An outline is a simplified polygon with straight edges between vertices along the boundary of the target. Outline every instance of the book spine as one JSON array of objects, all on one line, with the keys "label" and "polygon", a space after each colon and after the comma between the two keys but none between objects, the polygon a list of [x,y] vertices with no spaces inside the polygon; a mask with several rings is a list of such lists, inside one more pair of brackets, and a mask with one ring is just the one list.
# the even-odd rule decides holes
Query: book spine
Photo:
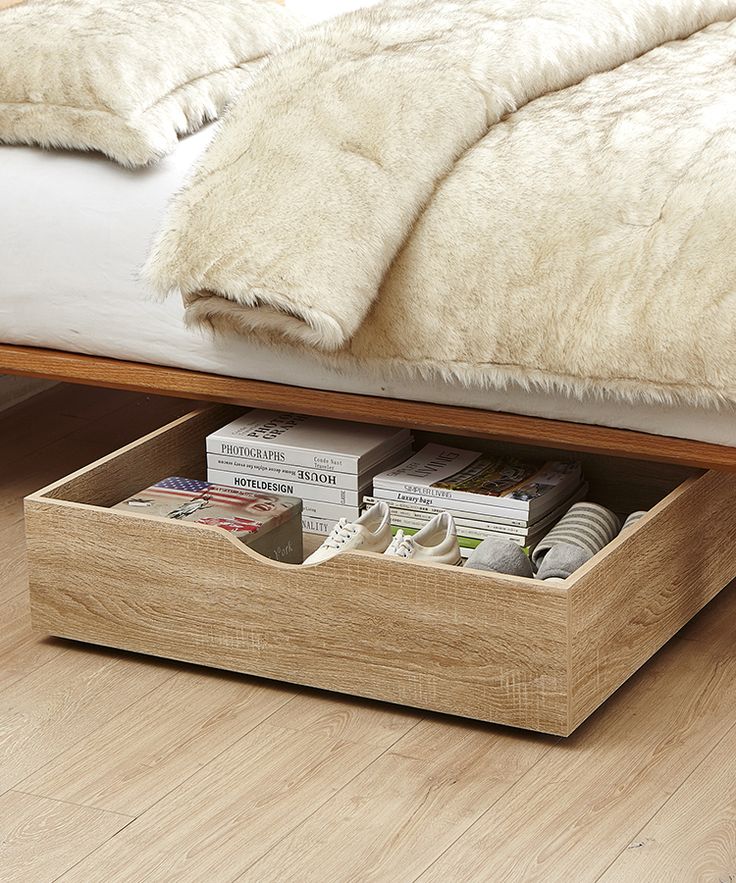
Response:
[{"label": "book spine", "polygon": [[323,535],[329,535],[338,521],[315,518],[311,516],[302,516],[302,530],[307,533],[311,533]]},{"label": "book spine", "polygon": [[316,501],[357,507],[361,496],[361,492],[289,481],[285,481],[263,477],[208,469],[208,481],[214,484],[291,497],[305,498]]},{"label": "book spine", "polygon": [[344,473],[333,471],[312,469],[295,465],[252,460],[238,459],[219,454],[207,453],[208,470],[246,474],[281,481],[302,483],[358,491],[360,479],[359,474]]},{"label": "book spine", "polygon": [[[527,525],[527,519],[501,516],[496,516],[478,513],[468,517],[468,512],[447,507],[442,511],[449,511],[456,519],[465,517],[466,521],[472,520],[476,522],[473,526],[480,527],[483,523],[504,525],[525,529]],[[426,515],[427,519],[433,515],[437,514],[437,507],[413,503],[388,501],[392,513],[402,514],[406,512],[415,515]],[[380,500],[375,496],[364,496],[363,501],[366,506],[374,505]]]},{"label": "book spine", "polygon": [[418,485],[406,482],[388,480],[377,476],[374,483],[374,491],[400,493],[409,497],[416,497],[425,500],[437,500],[439,505],[445,507],[452,506],[463,509],[469,505],[485,508],[484,500],[492,501],[491,505],[502,511],[529,515],[529,505],[527,501],[511,499],[510,497],[486,496],[464,491],[460,491],[423,485]]},{"label": "book spine", "polygon": [[225,438],[209,436],[207,440],[207,453],[224,456],[246,461],[251,460],[261,461],[265,463],[284,464],[310,469],[357,474],[359,470],[359,459],[352,457],[347,457],[343,455],[295,448],[263,445],[244,442],[233,438]]},{"label": "book spine", "polygon": [[[501,525],[487,524],[481,527],[467,524],[461,519],[453,518],[458,535],[470,538],[483,539],[489,536],[504,536],[510,539],[514,537],[520,540],[526,540],[528,533],[524,529]],[[431,516],[407,517],[397,512],[392,511],[392,522],[400,527],[421,528],[427,524]]]},{"label": "book spine", "polygon": [[345,518],[349,521],[355,521],[359,514],[359,507],[343,506],[336,504],[326,503],[309,500],[302,500],[303,504],[302,515],[326,521],[336,522],[341,518]]},{"label": "book spine", "polygon": [[[418,494],[411,494],[398,490],[391,490],[386,488],[374,486],[373,497],[389,502],[418,504],[429,508],[435,512],[444,511],[470,513],[494,516],[507,516],[509,510],[492,505],[464,502],[458,505],[458,501],[450,501],[450,506],[445,498],[426,496]],[[524,518],[522,523],[526,525],[528,519]]]}]

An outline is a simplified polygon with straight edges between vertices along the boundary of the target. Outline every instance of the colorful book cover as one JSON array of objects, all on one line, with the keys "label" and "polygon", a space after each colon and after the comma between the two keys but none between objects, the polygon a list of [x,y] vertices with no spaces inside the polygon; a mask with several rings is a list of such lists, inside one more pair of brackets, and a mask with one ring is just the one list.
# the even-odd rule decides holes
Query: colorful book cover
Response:
[{"label": "colorful book cover", "polygon": [[541,464],[430,443],[399,467],[378,474],[374,479],[374,495],[383,496],[379,489],[450,502],[467,502],[477,506],[490,505],[496,508],[539,515],[554,507],[561,498],[568,495],[583,482],[580,464],[576,462],[550,461]]},{"label": "colorful book cover", "polygon": [[147,516],[154,516],[218,526],[249,545],[256,536],[262,536],[293,518],[301,515],[302,504],[300,499],[231,488],[204,481],[178,476],[171,476],[116,504],[112,508]]}]

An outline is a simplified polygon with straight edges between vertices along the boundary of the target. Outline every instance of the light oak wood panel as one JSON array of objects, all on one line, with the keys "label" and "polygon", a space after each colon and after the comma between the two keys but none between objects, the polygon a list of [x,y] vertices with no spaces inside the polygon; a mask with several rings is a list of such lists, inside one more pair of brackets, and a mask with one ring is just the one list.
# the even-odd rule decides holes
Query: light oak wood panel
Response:
[{"label": "light oak wood panel", "polygon": [[205,439],[207,435],[240,413],[241,409],[221,405],[182,415],[168,424],[165,412],[155,424],[156,428],[138,438],[133,435],[128,436],[129,443],[91,463],[88,462],[75,472],[62,478],[33,495],[108,507],[171,474],[204,479],[206,475],[206,462]]},{"label": "light oak wood panel", "polygon": [[[64,439],[64,444],[56,448],[52,459],[47,456],[42,425],[27,438],[23,450],[13,457],[3,478],[3,492],[0,498],[0,522],[5,526],[22,518],[22,498],[53,479],[86,465],[100,456],[125,444],[187,410],[187,403],[174,400],[163,401],[125,396],[129,401],[120,408],[106,408],[101,404],[90,424],[78,421],[74,429],[63,436],[55,438],[56,443]],[[102,418],[116,413],[117,417],[113,422]]]},{"label": "light oak wood panel", "polygon": [[516,733],[495,727],[436,718],[422,721],[263,857],[237,879],[254,883],[359,880],[411,881],[436,859],[524,774],[536,764],[556,740],[552,738]]},{"label": "light oak wood panel", "polygon": [[[57,635],[549,732],[567,735],[736,574],[736,560],[708,527],[721,507],[725,534],[736,527],[736,512],[730,505],[736,479],[728,474],[692,472],[646,518],[562,585],[359,554],[346,554],[314,568],[291,567],[267,561],[215,529],[102,509],[167,474],[204,475],[204,436],[233,414],[222,406],[187,415],[41,491],[27,500],[33,610],[39,627]],[[671,488],[681,468],[636,462],[633,473],[650,500],[657,491]],[[699,556],[710,559],[701,569],[684,539],[693,525],[700,525]],[[600,481],[610,481],[613,465],[608,458],[597,467]],[[674,578],[687,573],[687,592],[673,588]],[[634,508],[621,496],[620,509]],[[632,652],[617,651],[628,640]]]},{"label": "light oak wood panel", "polygon": [[32,609],[35,627],[52,634],[405,704],[556,732],[567,730],[567,610],[564,590],[520,579],[506,578],[439,565],[413,565],[369,553],[345,554],[317,566],[301,567],[267,561],[216,529],[37,498],[27,502]]},{"label": "light oak wood panel", "polygon": [[146,694],[172,676],[174,668],[169,664],[152,664],[148,661],[118,654],[69,649],[0,692],[0,793],[14,786],[48,762],[104,724],[111,714],[115,714]]},{"label": "light oak wood panel", "polygon": [[373,745],[326,738],[322,732],[283,731],[266,723],[252,731],[131,824],[126,829],[61,878],[66,883],[103,880],[107,883],[135,883],[149,880],[200,883],[204,880],[233,880],[370,763],[383,750]]},{"label": "light oak wood panel", "polygon": [[195,399],[297,412],[366,422],[426,429],[438,432],[557,447],[567,450],[598,453],[736,472],[736,448],[624,430],[461,407],[320,390],[237,378],[45,349],[0,344],[0,372],[39,377]]},{"label": "light oak wood panel", "polygon": [[627,848],[601,878],[601,883],[670,883],[677,880],[690,881],[730,881],[736,878],[736,726],[725,737],[646,826],[639,832]]},{"label": "light oak wood panel", "polygon": [[554,746],[435,863],[419,879],[422,883],[472,880],[509,883],[547,883],[557,880],[593,883],[631,841],[646,820],[650,819],[734,724],[736,695],[736,660],[715,647],[712,654],[696,642],[675,639],[569,739]]},{"label": "light oak wood panel", "polygon": [[295,693],[295,689],[221,673],[184,669],[141,699],[128,706],[89,736],[47,764],[17,786],[23,791],[134,816],[139,815],[270,715],[289,702]]},{"label": "light oak wood panel", "polygon": [[128,817],[73,805],[13,791],[0,795],[0,877],[4,883],[48,883],[72,867],[90,852],[116,834],[130,821]]},{"label": "light oak wood panel", "polygon": [[571,722],[574,727],[596,708],[693,616],[736,576],[736,557],[732,551],[736,546],[736,476],[711,472],[682,486],[649,513],[633,532],[621,535],[576,574],[570,590],[572,673]]}]

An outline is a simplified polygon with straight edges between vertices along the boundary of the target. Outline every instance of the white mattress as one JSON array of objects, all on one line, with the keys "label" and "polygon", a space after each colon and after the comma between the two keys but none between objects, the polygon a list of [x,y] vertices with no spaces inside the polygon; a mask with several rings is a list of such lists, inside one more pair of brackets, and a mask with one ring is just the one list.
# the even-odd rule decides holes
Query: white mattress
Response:
[{"label": "white mattress", "polygon": [[169,199],[211,137],[211,128],[183,140],[174,155],[151,168],[131,172],[97,155],[69,152],[48,152],[29,147],[0,146],[0,342],[39,346],[296,385],[458,405],[621,427],[736,446],[736,408],[719,412],[698,408],[637,406],[512,389],[493,391],[444,383],[391,378],[379,381],[356,374],[339,374],[300,354],[284,354],[239,337],[213,339],[184,328],[182,306],[176,297],[162,303],[154,301],[137,275]]}]

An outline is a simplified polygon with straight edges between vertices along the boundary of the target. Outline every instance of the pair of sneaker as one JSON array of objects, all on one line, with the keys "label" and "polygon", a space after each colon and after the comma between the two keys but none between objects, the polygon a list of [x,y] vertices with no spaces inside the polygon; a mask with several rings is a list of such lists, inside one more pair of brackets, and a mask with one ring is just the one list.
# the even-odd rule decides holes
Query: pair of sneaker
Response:
[{"label": "pair of sneaker", "polygon": [[393,536],[391,524],[391,514],[389,506],[383,502],[377,502],[354,522],[341,519],[319,548],[305,559],[304,564],[317,564],[345,551],[368,551],[382,553],[389,556],[420,561],[456,565],[461,564],[461,555],[454,520],[448,512],[436,515],[414,535],[407,535],[400,529]]}]

